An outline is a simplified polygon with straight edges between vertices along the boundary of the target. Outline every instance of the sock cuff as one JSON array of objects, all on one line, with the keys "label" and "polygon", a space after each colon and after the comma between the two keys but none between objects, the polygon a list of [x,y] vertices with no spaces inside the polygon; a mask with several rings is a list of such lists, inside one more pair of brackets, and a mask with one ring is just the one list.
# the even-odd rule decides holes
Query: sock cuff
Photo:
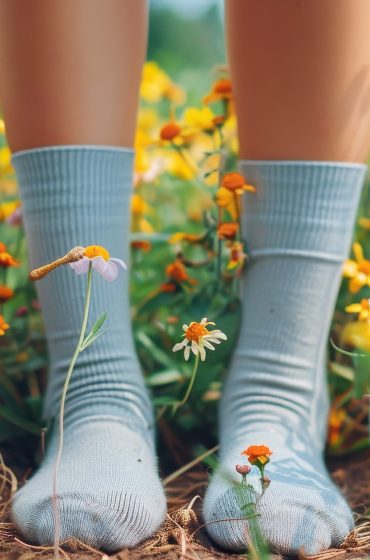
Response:
[{"label": "sock cuff", "polygon": [[243,208],[244,233],[252,256],[292,252],[295,256],[304,253],[330,260],[339,261],[346,257],[361,193],[367,169],[367,165],[337,162],[281,161],[242,161],[239,168],[248,182],[256,187],[256,193],[245,192]]},{"label": "sock cuff", "polygon": [[14,153],[12,159],[19,184],[22,201],[29,212],[42,209],[43,213],[64,201],[64,205],[74,202],[89,207],[89,200],[96,197],[118,196],[119,190],[123,191],[125,187],[131,191],[131,179],[134,154],[133,149],[104,146],[70,145],[72,146],[57,146],[37,148]]}]

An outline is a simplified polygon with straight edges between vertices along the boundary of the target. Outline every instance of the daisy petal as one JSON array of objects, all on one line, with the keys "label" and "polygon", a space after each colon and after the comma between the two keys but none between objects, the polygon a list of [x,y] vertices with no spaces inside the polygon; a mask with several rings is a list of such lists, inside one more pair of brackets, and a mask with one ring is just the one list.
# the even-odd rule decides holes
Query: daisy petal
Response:
[{"label": "daisy petal", "polygon": [[115,262],[111,262],[111,260],[110,259],[107,263],[106,269],[101,274],[105,280],[109,281],[110,282],[115,281],[118,275],[118,268]]},{"label": "daisy petal", "polygon": [[179,343],[178,343],[173,346],[172,351],[175,352],[181,350],[184,346],[184,341]]},{"label": "daisy petal", "polygon": [[184,355],[185,361],[188,361],[190,356],[190,347],[188,344],[186,347],[185,345]]},{"label": "daisy petal", "polygon": [[196,355],[197,357],[198,353],[198,346],[196,342],[194,341],[192,341],[191,345],[191,349],[195,356]]},{"label": "daisy petal", "polygon": [[207,340],[203,340],[203,343],[205,347],[211,350],[215,350],[214,346],[211,345],[213,344],[210,344]]},{"label": "daisy petal", "polygon": [[99,274],[103,275],[106,269],[108,264],[106,260],[102,257],[98,256],[91,259],[93,269],[97,271]]},{"label": "daisy petal", "polygon": [[201,361],[205,361],[206,357],[206,353],[204,348],[203,345],[199,345],[199,354],[200,352]]},{"label": "daisy petal", "polygon": [[109,262],[113,262],[120,266],[124,269],[127,270],[127,268],[128,268],[126,264],[123,260],[117,258],[113,258],[113,257],[109,259]]},{"label": "daisy petal", "polygon": [[68,264],[74,270],[77,275],[85,274],[88,272],[90,260],[88,257],[83,257],[83,258],[77,261]]}]

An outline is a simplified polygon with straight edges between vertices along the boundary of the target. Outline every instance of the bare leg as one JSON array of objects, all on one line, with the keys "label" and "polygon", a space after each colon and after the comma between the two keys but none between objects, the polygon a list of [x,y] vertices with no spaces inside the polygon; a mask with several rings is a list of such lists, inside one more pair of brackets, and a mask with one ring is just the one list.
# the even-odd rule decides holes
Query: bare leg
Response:
[{"label": "bare leg", "polygon": [[[95,248],[106,261],[108,253],[127,262],[129,258],[130,204],[132,182],[133,142],[139,82],[145,52],[146,4],[144,0],[32,0],[0,0],[1,69],[1,91],[8,134],[21,193],[30,265],[34,268],[58,258],[74,246],[102,245],[107,251]],[[39,544],[52,545],[58,530],[62,541],[74,538],[108,551],[134,546],[157,531],[166,514],[166,501],[158,475],[154,446],[152,409],[132,340],[127,273],[122,273],[110,284],[94,277],[89,321],[93,322],[106,310],[109,336],[100,337],[78,357],[69,388],[64,417],[64,444],[55,492],[51,483],[58,441],[58,420],[50,431],[49,444],[40,468],[15,496],[12,509],[13,520],[24,537]],[[58,418],[62,385],[79,336],[85,282],[68,267],[61,267],[37,284],[48,339],[50,362],[49,380],[45,401],[45,416]]]},{"label": "bare leg", "polygon": [[299,160],[316,160],[361,162],[365,160],[369,149],[370,131],[370,43],[369,39],[370,3],[365,0],[286,0],[279,2],[272,0],[228,0],[227,5],[227,32],[229,56],[233,83],[235,88],[242,159]]},{"label": "bare leg", "polygon": [[34,0],[28,3],[21,0],[0,0],[0,96],[7,126],[7,134],[11,149],[15,151],[42,146],[77,144],[87,144],[121,146],[132,146],[135,126],[139,84],[142,66],[145,57],[147,21],[145,0],[107,0],[103,2],[99,0]]},{"label": "bare leg", "polygon": [[[368,38],[370,3],[362,0],[229,0],[227,4],[229,50],[232,78],[235,88],[243,174],[256,188],[256,194],[244,193],[243,225],[250,255],[243,288],[243,309],[241,329],[220,406],[220,467],[210,483],[204,502],[204,515],[210,535],[224,548],[243,551],[255,525],[253,518],[240,522],[246,513],[230,481],[236,478],[235,465],[240,462],[243,448],[254,465],[247,479],[259,495],[262,491],[257,467],[266,464],[266,475],[272,480],[257,503],[258,522],[270,548],[284,554],[315,554],[332,546],[340,546],[353,526],[353,516],[342,495],[330,479],[323,461],[327,423],[326,351],[328,334],[342,272],[342,263],[348,253],[359,197],[365,176],[369,134],[370,44]],[[244,502],[257,501],[257,496],[244,487]]]}]

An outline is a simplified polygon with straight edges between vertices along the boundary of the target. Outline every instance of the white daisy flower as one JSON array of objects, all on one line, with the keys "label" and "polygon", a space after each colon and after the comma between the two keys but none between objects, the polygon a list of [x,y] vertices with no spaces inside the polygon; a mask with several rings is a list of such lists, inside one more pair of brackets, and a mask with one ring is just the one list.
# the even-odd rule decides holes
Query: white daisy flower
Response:
[{"label": "white daisy flower", "polygon": [[214,344],[220,344],[222,340],[227,340],[227,336],[220,330],[215,330],[209,331],[207,328],[208,325],[215,325],[215,322],[208,322],[207,318],[203,318],[200,323],[192,322],[189,325],[183,324],[184,335],[183,333],[184,340],[181,342],[174,345],[173,352],[174,352],[184,349],[184,357],[186,361],[189,359],[191,350],[196,357],[199,354],[202,361],[204,361],[206,357],[206,349],[215,350]]},{"label": "white daisy flower", "polygon": [[127,270],[127,267],[123,260],[111,257],[108,251],[104,247],[96,245],[85,247],[84,252],[84,256],[80,259],[74,262],[70,262],[69,265],[78,275],[85,274],[88,272],[90,262],[92,262],[92,268],[98,272],[102,277],[108,281],[114,281],[118,275],[119,267]]}]

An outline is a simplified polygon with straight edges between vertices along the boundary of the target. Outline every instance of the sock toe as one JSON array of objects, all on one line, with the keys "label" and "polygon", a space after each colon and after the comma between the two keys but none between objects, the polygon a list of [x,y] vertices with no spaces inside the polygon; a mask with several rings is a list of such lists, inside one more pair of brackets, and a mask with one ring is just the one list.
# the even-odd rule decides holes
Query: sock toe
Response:
[{"label": "sock toe", "polygon": [[[259,526],[268,544],[273,551],[284,554],[303,552],[307,554],[316,554],[333,546],[339,546],[353,527],[353,517],[350,509],[345,501],[328,480],[329,490],[319,490],[313,486],[301,486],[273,480],[270,486],[258,501],[257,511],[259,515]],[[245,550],[250,536],[248,521],[243,518],[243,512],[234,489],[230,488],[219,495],[217,491],[217,480],[206,496],[204,504],[204,517],[207,524],[207,530],[213,540],[224,549],[241,552]]]},{"label": "sock toe", "polygon": [[[67,429],[65,442],[66,446],[57,480],[58,502],[61,523],[60,530],[60,542],[77,539],[98,549],[114,552],[122,548],[131,548],[150,537],[163,523],[166,513],[166,498],[157,471],[156,459],[151,448],[140,433],[136,433],[116,419],[101,419],[73,426],[73,431]],[[55,453],[55,445],[48,450],[42,466],[28,482],[15,495],[12,506],[12,518],[24,538],[36,544],[47,546],[53,545],[55,526],[52,498],[52,475]]]},{"label": "sock toe", "polygon": [[[128,492],[122,492],[116,498],[116,503],[111,506],[101,504],[92,496],[83,496],[76,494],[69,496],[63,496],[59,501],[59,505],[61,521],[61,543],[73,539],[77,539],[98,549],[103,549],[109,552],[113,552],[125,547],[132,548],[148,538],[159,528],[165,517],[165,508],[163,503],[160,516],[158,510],[154,516],[146,501],[141,497]],[[37,541],[41,545],[50,545],[54,538],[54,517],[51,499],[47,499],[39,508],[39,512],[35,520],[34,531]]]}]

